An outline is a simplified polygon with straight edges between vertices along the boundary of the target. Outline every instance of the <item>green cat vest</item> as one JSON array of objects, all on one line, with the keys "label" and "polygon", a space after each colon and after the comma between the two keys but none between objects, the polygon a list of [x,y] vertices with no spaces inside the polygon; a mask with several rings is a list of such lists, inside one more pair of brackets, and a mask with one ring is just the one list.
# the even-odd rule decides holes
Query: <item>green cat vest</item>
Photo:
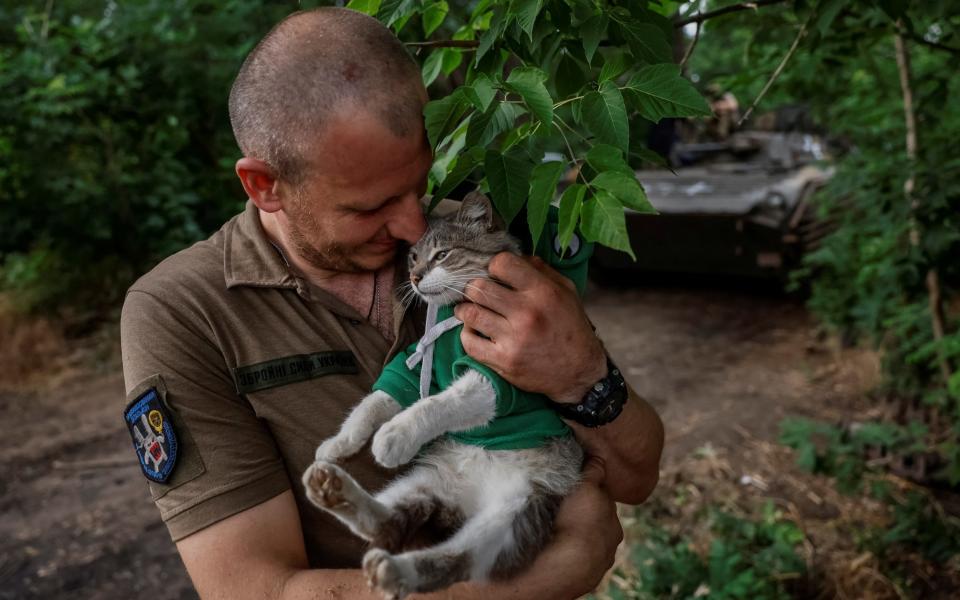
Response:
[{"label": "green cat vest", "polygon": [[[546,396],[521,390],[510,384],[491,369],[466,355],[460,340],[461,325],[442,333],[433,343],[432,375],[429,386],[429,395],[434,395],[447,388],[469,368],[477,371],[489,380],[496,393],[496,416],[488,425],[461,432],[450,432],[445,435],[459,442],[495,450],[514,450],[540,447],[552,438],[570,435],[571,431],[549,406]],[[551,216],[536,251],[549,265],[572,280],[581,294],[585,285],[588,260],[593,247],[576,236],[565,256],[558,255],[556,211],[551,209]],[[404,351],[394,357],[374,384],[372,389],[386,392],[406,409],[419,400],[422,362],[408,369],[408,358],[418,352],[417,344],[412,344]],[[438,307],[437,322],[441,322],[453,316],[453,305]]]}]

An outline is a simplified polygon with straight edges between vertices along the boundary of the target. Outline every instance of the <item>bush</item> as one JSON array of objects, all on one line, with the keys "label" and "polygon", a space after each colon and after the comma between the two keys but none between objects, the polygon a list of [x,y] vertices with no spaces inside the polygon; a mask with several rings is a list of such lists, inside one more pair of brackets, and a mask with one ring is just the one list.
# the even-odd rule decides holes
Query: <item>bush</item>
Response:
[{"label": "bush", "polygon": [[49,310],[68,305],[104,306],[115,303],[126,284],[161,258],[206,235],[242,207],[244,196],[231,168],[239,153],[232,138],[225,104],[229,87],[244,55],[276,20],[294,8],[296,3],[206,2],[199,0],[145,0],[121,3],[78,1],[52,2],[50,14],[37,12],[43,3],[0,9],[0,89],[0,191],[0,286],[15,292],[22,309]]},{"label": "bush", "polygon": [[745,598],[762,600],[789,598],[787,582],[805,578],[807,565],[796,549],[805,536],[795,523],[786,519],[771,503],[766,503],[760,519],[754,520],[739,517],[714,509],[709,516],[714,537],[705,553],[697,551],[690,540],[675,536],[649,519],[644,519],[639,527],[643,538],[630,549],[629,573],[619,572],[620,583],[611,584],[604,594],[610,598],[637,598],[652,599],[701,597],[719,600],[724,599]]}]

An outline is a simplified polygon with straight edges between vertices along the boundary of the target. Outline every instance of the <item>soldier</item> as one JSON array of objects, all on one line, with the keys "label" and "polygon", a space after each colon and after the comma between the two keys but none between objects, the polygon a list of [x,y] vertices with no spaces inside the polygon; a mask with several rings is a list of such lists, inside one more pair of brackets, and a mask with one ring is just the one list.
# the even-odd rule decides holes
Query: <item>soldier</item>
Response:
[{"label": "soldier", "polygon": [[[209,239],[168,258],[129,289],[120,323],[129,418],[147,400],[171,427],[165,447],[176,446],[167,480],[146,472],[153,497],[202,598],[372,598],[358,566],[364,547],[349,531],[308,504],[299,479],[319,442],[333,434],[354,404],[367,393],[386,360],[418,337],[422,316],[405,312],[392,293],[403,272],[405,246],[416,241],[426,228],[421,202],[432,158],[421,116],[426,97],[418,68],[395,37],[376,20],[346,9],[322,9],[291,15],[271,31],[248,56],[230,92],[231,121],[243,155],[235,169],[249,198],[248,207]],[[614,422],[597,428],[571,425],[590,456],[582,486],[561,505],[553,541],[530,570],[509,581],[451,588],[456,598],[571,598],[590,591],[610,565],[622,535],[613,501],[641,502],[655,487],[663,436],[660,421],[650,406],[633,394]],[[511,286],[459,306],[465,350],[519,387],[575,404],[607,373],[606,357],[570,284],[541,263],[502,254],[493,260],[492,272]],[[364,451],[345,466],[364,486],[377,490],[390,477]]]}]

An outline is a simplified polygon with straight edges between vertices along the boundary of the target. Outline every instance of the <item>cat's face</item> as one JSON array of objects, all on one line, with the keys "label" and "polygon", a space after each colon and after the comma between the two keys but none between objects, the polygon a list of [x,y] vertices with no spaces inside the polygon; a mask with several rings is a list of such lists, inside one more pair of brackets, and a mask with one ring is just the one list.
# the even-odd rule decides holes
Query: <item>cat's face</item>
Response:
[{"label": "cat's face", "polygon": [[493,256],[504,251],[519,253],[519,244],[505,229],[495,214],[489,200],[481,194],[471,193],[465,198],[457,214],[446,217],[429,219],[427,233],[411,248],[408,259],[411,289],[421,298],[431,304],[445,305],[462,300],[467,283],[474,279],[488,277],[487,267]]}]

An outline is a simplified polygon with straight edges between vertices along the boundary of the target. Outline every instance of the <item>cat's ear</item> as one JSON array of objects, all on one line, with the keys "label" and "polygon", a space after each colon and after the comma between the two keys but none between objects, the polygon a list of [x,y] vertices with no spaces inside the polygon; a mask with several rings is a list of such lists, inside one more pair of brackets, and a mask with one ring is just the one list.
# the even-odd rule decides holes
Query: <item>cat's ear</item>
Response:
[{"label": "cat's ear", "polygon": [[497,230],[505,229],[505,224],[494,209],[490,200],[482,193],[474,191],[469,193],[462,201],[456,217],[457,222],[468,227],[475,227],[487,232]]}]

